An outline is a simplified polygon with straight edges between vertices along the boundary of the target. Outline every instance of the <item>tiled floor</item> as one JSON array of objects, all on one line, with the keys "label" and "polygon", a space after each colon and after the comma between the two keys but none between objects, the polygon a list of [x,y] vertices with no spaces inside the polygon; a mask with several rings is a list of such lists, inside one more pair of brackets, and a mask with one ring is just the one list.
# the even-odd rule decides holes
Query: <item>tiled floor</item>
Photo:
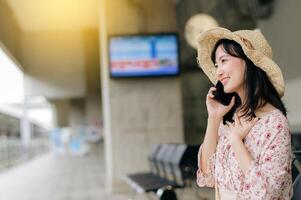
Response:
[{"label": "tiled floor", "polygon": [[[50,153],[37,158],[28,163],[17,166],[0,174],[0,200],[124,200],[128,199],[129,194],[119,195],[112,195],[106,194],[104,186],[105,175],[104,168],[103,150],[102,146],[100,146],[96,148],[95,147],[93,152],[86,156],[57,156]],[[212,199],[212,190],[207,190],[199,191],[205,198],[196,198],[192,191],[185,192],[180,194],[179,199],[191,200],[202,199]],[[138,194],[135,199],[139,200],[146,198]]]}]

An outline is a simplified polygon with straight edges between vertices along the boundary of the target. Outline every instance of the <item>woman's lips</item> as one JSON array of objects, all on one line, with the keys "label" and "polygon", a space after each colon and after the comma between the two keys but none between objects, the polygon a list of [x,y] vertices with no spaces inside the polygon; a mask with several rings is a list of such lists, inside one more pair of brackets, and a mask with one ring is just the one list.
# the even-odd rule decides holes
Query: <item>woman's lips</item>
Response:
[{"label": "woman's lips", "polygon": [[228,81],[229,77],[228,77],[221,79],[222,84],[225,85]]}]

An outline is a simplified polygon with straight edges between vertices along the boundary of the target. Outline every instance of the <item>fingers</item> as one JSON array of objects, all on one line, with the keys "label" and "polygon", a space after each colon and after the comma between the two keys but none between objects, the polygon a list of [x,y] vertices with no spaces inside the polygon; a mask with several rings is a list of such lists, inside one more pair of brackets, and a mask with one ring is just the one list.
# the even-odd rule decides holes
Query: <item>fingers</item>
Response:
[{"label": "fingers", "polygon": [[229,129],[230,127],[230,122],[226,121],[226,124]]},{"label": "fingers", "polygon": [[227,107],[227,111],[231,110],[232,106],[233,107],[235,103],[235,96],[233,96],[231,100],[229,105]]},{"label": "fingers", "polygon": [[215,87],[211,87],[208,92],[207,97],[214,98],[213,91],[216,91],[216,88]]},{"label": "fingers", "polygon": [[244,126],[248,128],[249,129],[251,129],[256,123],[259,119],[257,116],[256,118],[254,118],[251,120],[247,120],[243,122],[242,121],[242,126]]},{"label": "fingers", "polygon": [[255,124],[259,119],[258,117],[254,117],[256,118],[252,118],[251,120],[247,120],[244,122],[247,122],[251,124]]},{"label": "fingers", "polygon": [[236,124],[241,126],[242,124],[240,120],[240,118],[239,118],[237,113],[234,114],[234,118],[235,124]]},{"label": "fingers", "polygon": [[[243,139],[246,137],[255,124],[259,119],[260,118],[252,118],[254,119],[247,121],[249,120],[244,121],[244,118],[240,118],[239,119],[238,114],[234,114],[234,122],[232,123],[227,121],[226,123],[227,127],[230,131],[230,133],[236,135],[234,134],[239,135],[240,138]],[[240,123],[242,124],[239,124]]]},{"label": "fingers", "polygon": [[235,96],[233,96],[229,105],[231,108],[234,106],[235,102]]},{"label": "fingers", "polygon": [[228,121],[226,121],[227,126],[230,128],[234,127],[234,123],[232,123]]}]

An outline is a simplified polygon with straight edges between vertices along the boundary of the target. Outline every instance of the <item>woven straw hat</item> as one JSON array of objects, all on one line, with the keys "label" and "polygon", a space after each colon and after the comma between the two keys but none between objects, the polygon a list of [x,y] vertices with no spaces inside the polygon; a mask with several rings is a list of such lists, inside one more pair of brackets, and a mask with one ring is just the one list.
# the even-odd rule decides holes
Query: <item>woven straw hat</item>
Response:
[{"label": "woven straw hat", "polygon": [[282,73],[280,68],[272,59],[272,50],[270,46],[265,38],[259,30],[243,30],[232,32],[230,30],[223,28],[213,28],[200,34],[198,40],[198,61],[200,66],[204,72],[208,77],[213,84],[216,84],[216,68],[213,63],[211,59],[211,52],[216,43],[221,39],[226,39],[233,40],[239,44],[240,44],[246,56],[258,67],[265,71],[269,78],[272,83],[276,89],[281,98],[284,94],[284,82]]}]

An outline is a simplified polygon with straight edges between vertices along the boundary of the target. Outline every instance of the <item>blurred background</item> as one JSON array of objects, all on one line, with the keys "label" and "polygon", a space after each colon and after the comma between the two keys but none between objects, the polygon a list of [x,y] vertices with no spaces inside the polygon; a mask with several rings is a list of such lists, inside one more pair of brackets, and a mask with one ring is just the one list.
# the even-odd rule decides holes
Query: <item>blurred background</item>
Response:
[{"label": "blurred background", "polygon": [[[142,171],[149,171],[148,157],[153,144],[166,143],[197,145],[202,143],[206,126],[206,117],[205,96],[211,84],[196,63],[196,38],[200,32],[216,26],[224,27],[234,31],[240,29],[260,29],[266,37],[273,49],[274,59],[282,69],[286,85],[285,95],[283,99],[288,110],[291,132],[297,135],[301,130],[301,95],[298,91],[301,86],[301,71],[299,66],[301,39],[300,13],[301,1],[294,0],[123,0],[0,0],[0,199],[6,200],[13,199],[46,199],[130,199],[133,189],[124,179],[125,175]],[[214,192],[209,189],[198,189],[185,186],[180,199],[213,199]],[[157,198],[147,193],[136,195],[134,199]]]}]

